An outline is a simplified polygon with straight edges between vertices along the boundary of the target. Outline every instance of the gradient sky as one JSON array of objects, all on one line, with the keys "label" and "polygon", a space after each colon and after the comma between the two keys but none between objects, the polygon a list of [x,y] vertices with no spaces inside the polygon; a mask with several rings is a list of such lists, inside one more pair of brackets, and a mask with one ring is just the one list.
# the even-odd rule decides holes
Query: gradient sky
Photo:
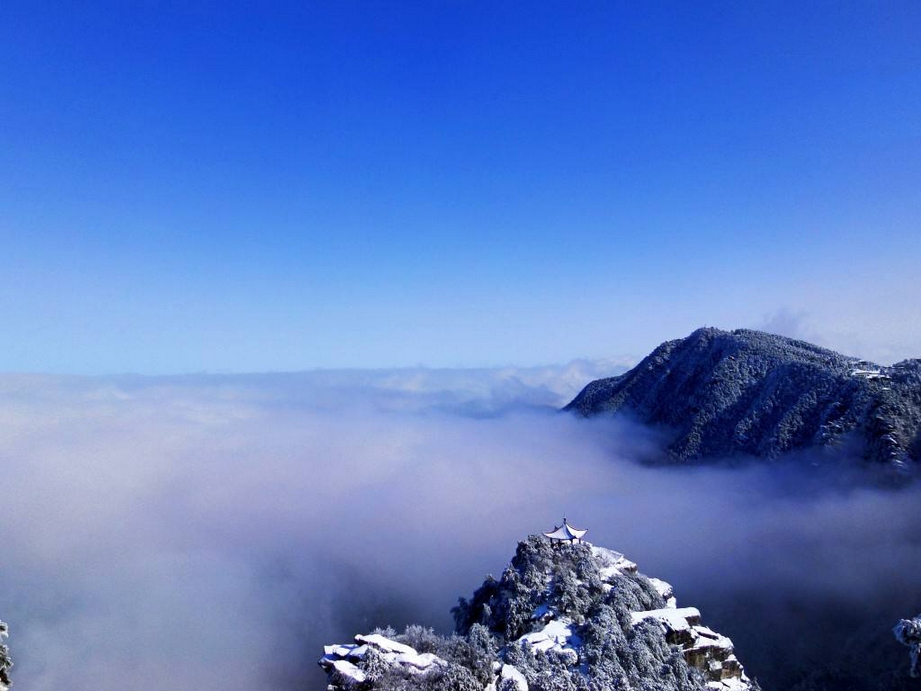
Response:
[{"label": "gradient sky", "polygon": [[317,367],[526,365],[644,353],[701,325],[767,328],[886,363],[921,353],[921,3],[905,2],[327,2],[27,2],[0,7],[0,370],[78,373],[296,370]]}]

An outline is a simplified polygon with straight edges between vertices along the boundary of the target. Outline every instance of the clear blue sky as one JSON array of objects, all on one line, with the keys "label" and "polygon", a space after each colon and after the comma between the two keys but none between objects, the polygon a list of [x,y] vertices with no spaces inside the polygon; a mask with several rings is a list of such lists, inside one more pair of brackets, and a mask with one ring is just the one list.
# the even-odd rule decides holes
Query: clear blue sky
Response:
[{"label": "clear blue sky", "polygon": [[26,2],[0,7],[0,370],[82,373],[293,370],[317,367],[520,365],[644,353],[663,340],[684,336],[699,325],[771,328],[882,361],[921,355],[921,2],[348,2]]}]

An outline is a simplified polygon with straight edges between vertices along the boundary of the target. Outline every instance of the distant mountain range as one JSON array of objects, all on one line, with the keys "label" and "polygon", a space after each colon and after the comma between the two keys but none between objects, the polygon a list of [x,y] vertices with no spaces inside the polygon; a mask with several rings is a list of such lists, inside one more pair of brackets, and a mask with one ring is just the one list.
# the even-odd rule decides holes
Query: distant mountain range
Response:
[{"label": "distant mountain range", "polygon": [[626,411],[640,421],[669,429],[673,433],[668,449],[672,461],[683,463],[740,456],[775,457],[795,450],[836,447],[852,449],[868,460],[902,471],[914,470],[921,459],[921,359],[909,359],[888,367],[850,357],[798,340],[751,330],[726,331],[702,327],[686,338],[665,342],[626,374],[590,382],[564,409],[587,417]]}]

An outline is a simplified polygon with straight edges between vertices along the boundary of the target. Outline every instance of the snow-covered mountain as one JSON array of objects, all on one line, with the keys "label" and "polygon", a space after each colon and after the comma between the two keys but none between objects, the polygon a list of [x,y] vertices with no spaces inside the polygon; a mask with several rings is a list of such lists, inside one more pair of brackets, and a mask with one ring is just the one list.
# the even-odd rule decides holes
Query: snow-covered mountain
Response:
[{"label": "snow-covered mountain", "polygon": [[320,665],[327,672],[331,691],[413,689],[475,691],[587,691],[591,689],[657,689],[661,691],[748,691],[759,688],[747,676],[734,654],[732,640],[702,625],[700,612],[692,607],[678,607],[670,584],[639,574],[636,565],[619,553],[583,542],[553,543],[541,536],[532,536],[519,544],[515,555],[499,580],[490,576],[469,600],[462,598],[453,610],[457,633],[447,638],[420,626],[409,626],[402,635],[390,630],[356,636],[353,643],[326,646]]},{"label": "snow-covered mountain", "polygon": [[899,471],[910,470],[921,460],[921,359],[911,359],[886,367],[847,356],[797,340],[751,330],[722,331],[714,328],[701,328],[686,338],[663,343],[631,370],[619,376],[590,382],[565,409],[587,417],[624,411],[636,416],[642,422],[662,426],[674,434],[668,449],[674,461],[682,462],[729,457],[740,454],[771,458],[796,449],[840,446]]}]

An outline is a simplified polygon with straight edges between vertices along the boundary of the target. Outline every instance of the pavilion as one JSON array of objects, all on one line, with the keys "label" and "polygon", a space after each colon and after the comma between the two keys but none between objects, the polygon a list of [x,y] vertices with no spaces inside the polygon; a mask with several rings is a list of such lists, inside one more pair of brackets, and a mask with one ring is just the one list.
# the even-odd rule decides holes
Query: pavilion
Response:
[{"label": "pavilion", "polygon": [[578,529],[569,525],[566,518],[564,517],[562,526],[558,527],[555,526],[553,531],[541,533],[553,542],[560,542],[567,541],[571,543],[577,542],[581,542],[581,538],[587,533],[587,529]]}]

